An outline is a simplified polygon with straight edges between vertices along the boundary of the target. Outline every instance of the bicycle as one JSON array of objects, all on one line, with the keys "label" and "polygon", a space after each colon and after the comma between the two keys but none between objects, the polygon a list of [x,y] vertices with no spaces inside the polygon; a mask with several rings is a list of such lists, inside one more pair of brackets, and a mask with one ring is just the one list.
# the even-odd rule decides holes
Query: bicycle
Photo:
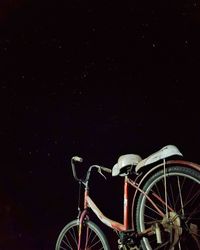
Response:
[{"label": "bicycle", "polygon": [[[117,162],[112,169],[97,165],[93,165],[89,167],[85,178],[81,179],[77,177],[75,163],[84,161],[80,157],[76,156],[72,157],[71,162],[73,175],[76,181],[85,188],[83,210],[78,205],[78,214],[77,218],[66,225],[59,235],[56,244],[56,250],[68,250],[66,249],[81,250],[97,249],[111,250],[107,238],[100,228],[95,223],[90,220],[89,214],[91,209],[100,221],[115,231],[119,237],[117,244],[118,249],[124,250],[153,249],[171,249],[200,249],[200,165],[182,159],[182,154],[176,146],[169,144],[155,153],[142,160],[140,156],[135,154],[129,154],[120,156]],[[100,210],[89,195],[89,185],[90,175],[92,170],[97,170],[98,173],[105,177],[103,173],[108,173],[114,176],[120,176],[124,178],[124,194],[123,223],[118,222],[106,217]],[[134,187],[134,193],[132,199],[132,206],[130,203],[129,193],[130,187]],[[131,208],[131,223],[128,222],[130,206]]]}]

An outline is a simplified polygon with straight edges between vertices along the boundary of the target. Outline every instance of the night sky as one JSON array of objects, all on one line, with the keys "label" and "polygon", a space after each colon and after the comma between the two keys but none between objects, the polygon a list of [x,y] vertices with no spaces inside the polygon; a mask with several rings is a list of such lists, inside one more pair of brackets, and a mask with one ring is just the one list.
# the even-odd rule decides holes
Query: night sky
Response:
[{"label": "night sky", "polygon": [[[178,146],[187,160],[200,162],[199,147],[200,149],[199,91],[198,87],[200,79],[200,2],[196,0],[168,1],[153,0],[111,1],[54,1],[33,1],[1,0],[0,5],[0,139],[1,146],[0,163],[0,250],[16,249],[25,250],[53,250],[59,232],[63,226],[77,215],[76,206],[78,185],[73,181],[70,165],[70,158],[74,155],[81,155],[84,159],[83,170],[90,164],[95,163],[110,167],[114,165],[121,154],[136,153],[145,157],[169,143]],[[121,179],[108,177],[108,182],[94,175],[93,193],[98,194],[97,203],[103,211],[114,219],[120,219],[122,191],[120,189]]]}]

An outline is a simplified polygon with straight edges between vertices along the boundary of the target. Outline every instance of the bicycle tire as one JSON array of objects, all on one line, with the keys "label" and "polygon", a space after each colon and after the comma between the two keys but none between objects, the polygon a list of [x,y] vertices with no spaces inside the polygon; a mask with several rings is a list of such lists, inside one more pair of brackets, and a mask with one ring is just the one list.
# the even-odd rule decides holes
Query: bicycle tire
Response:
[{"label": "bicycle tire", "polygon": [[[79,220],[77,219],[70,222],[63,228],[58,237],[55,250],[68,250],[68,249],[72,250],[77,250],[78,248],[78,240]],[[83,250],[96,250],[100,249],[105,250],[110,250],[110,248],[106,237],[103,232],[96,224],[91,221],[88,221],[84,222],[84,226],[87,226],[89,229],[89,235],[87,243],[88,243],[86,247],[80,249]],[[84,245],[85,247],[85,242]]]},{"label": "bicycle tire", "polygon": [[[154,174],[147,180],[142,189],[156,203],[156,199],[152,197],[152,193],[157,194],[164,200],[166,196],[164,187],[164,183],[167,183],[167,204],[172,207],[175,213],[167,211],[166,205],[164,206],[157,201],[159,208],[172,220],[172,224],[176,222],[181,229],[178,240],[172,249],[176,250],[180,249],[184,250],[189,249],[195,250],[200,249],[200,173],[193,169],[184,166],[172,166],[166,168],[166,180],[164,177],[164,169],[160,170]],[[142,232],[152,224],[156,222],[164,223],[164,219],[159,216],[144,194],[140,194],[137,204],[136,211],[136,226],[138,232]],[[165,241],[159,244],[157,243],[155,234],[147,238],[143,237],[141,244],[143,250],[170,249],[171,243],[169,237],[170,237],[169,232],[164,232],[162,236]],[[173,215],[173,219],[169,217]]]}]

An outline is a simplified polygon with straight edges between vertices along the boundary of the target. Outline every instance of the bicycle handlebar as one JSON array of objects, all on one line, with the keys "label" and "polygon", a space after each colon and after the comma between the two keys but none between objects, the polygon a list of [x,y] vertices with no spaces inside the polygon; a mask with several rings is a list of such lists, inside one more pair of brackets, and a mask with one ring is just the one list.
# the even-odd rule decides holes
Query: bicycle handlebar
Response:
[{"label": "bicycle handlebar", "polygon": [[101,171],[107,172],[107,173],[111,174],[112,172],[112,170],[108,168],[97,165],[93,165],[89,167],[91,168],[88,169],[86,177],[84,181],[83,180],[78,178],[76,172],[75,166],[75,162],[81,162],[79,163],[83,162],[83,159],[81,157],[77,156],[73,156],[71,159],[71,162],[73,175],[75,179],[76,180],[80,182],[80,181],[83,182],[83,183],[88,181],[89,179],[92,168],[96,168],[98,169],[98,173],[99,171],[102,175]]}]

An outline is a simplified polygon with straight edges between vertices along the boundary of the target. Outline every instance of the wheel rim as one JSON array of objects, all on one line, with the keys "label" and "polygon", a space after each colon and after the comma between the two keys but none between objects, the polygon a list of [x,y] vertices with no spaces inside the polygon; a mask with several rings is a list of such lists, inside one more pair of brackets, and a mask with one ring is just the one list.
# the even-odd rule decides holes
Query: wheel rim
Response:
[{"label": "wheel rim", "polygon": [[[165,215],[167,219],[165,221],[152,206],[148,200],[143,196],[141,201],[141,205],[139,213],[139,227],[141,231],[143,231],[148,228],[156,222],[159,223],[162,228],[162,238],[164,238],[164,242],[158,246],[155,235],[151,236],[149,239],[145,238],[143,239],[143,243],[148,250],[153,249],[169,249],[170,243],[163,245],[170,240],[170,235],[174,235],[176,234],[169,233],[170,229],[169,224],[172,223],[171,229],[179,228],[179,232],[175,235],[179,237],[178,238],[174,247],[174,249],[200,249],[200,190],[199,186],[200,182],[199,177],[189,176],[188,174],[177,172],[172,172],[166,174],[167,188],[167,198],[168,206],[173,209],[174,213],[174,220],[170,214],[170,210],[166,211],[166,206],[157,200],[150,193],[150,189],[164,200],[164,194],[163,190],[164,180],[163,175],[157,176],[150,184],[146,189],[146,193],[149,195],[159,208]],[[178,227],[176,224],[179,219],[181,224]],[[166,228],[168,225],[168,229]]]}]

